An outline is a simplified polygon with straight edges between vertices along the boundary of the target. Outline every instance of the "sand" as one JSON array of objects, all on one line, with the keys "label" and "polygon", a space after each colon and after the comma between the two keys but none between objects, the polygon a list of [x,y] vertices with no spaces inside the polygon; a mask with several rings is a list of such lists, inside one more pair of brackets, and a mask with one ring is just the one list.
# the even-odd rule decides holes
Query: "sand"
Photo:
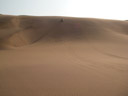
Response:
[{"label": "sand", "polygon": [[27,16],[18,16],[0,15],[0,96],[128,96],[128,21],[111,20],[88,18],[59,17]]}]

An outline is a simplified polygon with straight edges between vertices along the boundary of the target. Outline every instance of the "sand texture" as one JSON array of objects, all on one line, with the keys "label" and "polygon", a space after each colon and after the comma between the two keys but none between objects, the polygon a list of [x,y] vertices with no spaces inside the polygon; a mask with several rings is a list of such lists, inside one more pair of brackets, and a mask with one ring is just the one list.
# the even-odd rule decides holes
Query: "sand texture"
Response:
[{"label": "sand texture", "polygon": [[99,19],[89,18],[81,18],[49,16],[18,16],[0,15],[0,96],[128,96],[128,21],[112,20]]}]

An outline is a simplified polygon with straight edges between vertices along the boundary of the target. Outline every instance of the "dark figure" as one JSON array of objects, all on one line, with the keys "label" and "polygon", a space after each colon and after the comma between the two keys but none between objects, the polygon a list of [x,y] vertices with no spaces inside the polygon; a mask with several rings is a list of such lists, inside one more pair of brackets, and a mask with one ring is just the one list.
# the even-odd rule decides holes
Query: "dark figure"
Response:
[{"label": "dark figure", "polygon": [[63,17],[60,21],[60,22],[64,22],[64,21]]}]

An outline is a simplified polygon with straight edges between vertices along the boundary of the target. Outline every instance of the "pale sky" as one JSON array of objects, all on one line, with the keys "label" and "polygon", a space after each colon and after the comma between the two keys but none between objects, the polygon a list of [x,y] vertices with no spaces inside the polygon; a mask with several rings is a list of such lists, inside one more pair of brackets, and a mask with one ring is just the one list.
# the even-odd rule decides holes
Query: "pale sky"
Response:
[{"label": "pale sky", "polygon": [[128,0],[0,0],[0,14],[18,15],[28,15],[45,16],[68,16],[77,17],[98,18],[111,19],[128,20]]}]

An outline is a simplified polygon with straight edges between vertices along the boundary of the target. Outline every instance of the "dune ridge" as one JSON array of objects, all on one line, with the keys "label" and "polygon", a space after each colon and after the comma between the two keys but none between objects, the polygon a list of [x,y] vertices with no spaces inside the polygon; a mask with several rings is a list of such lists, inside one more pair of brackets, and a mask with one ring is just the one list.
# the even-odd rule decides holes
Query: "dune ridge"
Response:
[{"label": "dune ridge", "polygon": [[[122,35],[122,38],[127,38],[127,34],[128,34],[127,30],[128,30],[127,26],[128,22],[126,21],[106,20],[100,19],[82,18],[61,17],[43,17],[25,16],[3,16],[2,14],[0,21],[2,26],[1,27],[2,30],[0,34],[1,37],[0,38],[2,43],[5,42],[9,45],[9,44],[12,46],[21,46],[29,44],[33,44],[32,43],[41,39],[47,41],[51,39],[51,41],[66,41],[70,39],[71,40],[85,40],[86,38],[90,38],[95,40],[100,39],[105,39],[104,37],[108,36],[106,39],[110,39],[113,37],[110,37],[110,36],[118,34],[118,35]],[[63,18],[64,22],[61,22],[61,19]]]}]

